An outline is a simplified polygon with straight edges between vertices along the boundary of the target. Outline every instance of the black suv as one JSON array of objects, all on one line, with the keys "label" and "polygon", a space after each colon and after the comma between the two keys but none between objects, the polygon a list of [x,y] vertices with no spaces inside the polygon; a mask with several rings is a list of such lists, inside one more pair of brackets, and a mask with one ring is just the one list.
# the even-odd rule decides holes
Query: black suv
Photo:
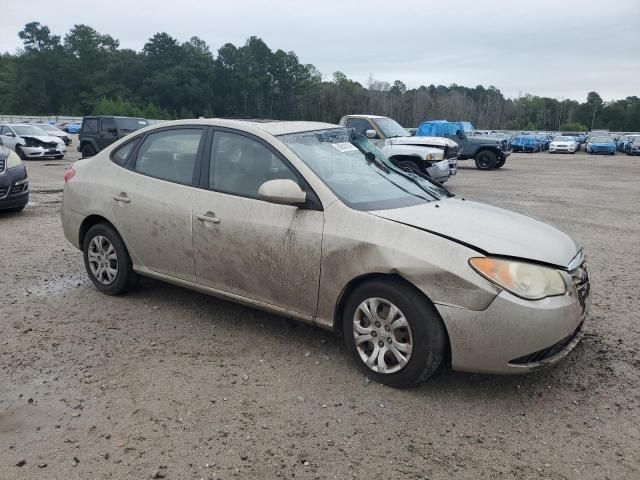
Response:
[{"label": "black suv", "polygon": [[134,131],[149,125],[148,121],[142,118],[107,116],[89,116],[83,117],[82,126],[79,132],[79,140],[78,151],[81,152],[83,158],[92,156],[116,141]]}]

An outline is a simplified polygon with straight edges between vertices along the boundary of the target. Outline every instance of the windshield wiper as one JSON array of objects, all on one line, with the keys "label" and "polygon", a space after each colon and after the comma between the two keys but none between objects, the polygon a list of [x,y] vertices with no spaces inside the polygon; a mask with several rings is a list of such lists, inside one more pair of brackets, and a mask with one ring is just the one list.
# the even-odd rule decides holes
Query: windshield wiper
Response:
[{"label": "windshield wiper", "polygon": [[378,160],[374,153],[370,152],[366,152],[365,154],[365,158],[368,163],[373,164],[375,165],[386,173],[391,173],[391,171],[388,166],[383,163],[382,161]]}]

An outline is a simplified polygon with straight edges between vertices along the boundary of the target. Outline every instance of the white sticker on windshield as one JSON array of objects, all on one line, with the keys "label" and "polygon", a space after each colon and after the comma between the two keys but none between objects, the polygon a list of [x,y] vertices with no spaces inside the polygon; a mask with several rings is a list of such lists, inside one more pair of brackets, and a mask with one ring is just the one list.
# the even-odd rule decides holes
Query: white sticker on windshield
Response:
[{"label": "white sticker on windshield", "polygon": [[357,151],[358,149],[352,144],[348,142],[342,142],[340,143],[336,143],[331,145],[336,149],[341,152]]}]

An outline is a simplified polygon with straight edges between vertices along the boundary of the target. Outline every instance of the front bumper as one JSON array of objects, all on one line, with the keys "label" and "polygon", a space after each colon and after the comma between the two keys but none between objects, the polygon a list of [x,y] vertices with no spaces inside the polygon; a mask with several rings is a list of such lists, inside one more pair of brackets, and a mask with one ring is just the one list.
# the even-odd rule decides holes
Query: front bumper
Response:
[{"label": "front bumper", "polygon": [[28,202],[29,196],[29,184],[26,169],[23,165],[19,165],[9,169],[0,175],[0,210],[17,208],[25,206]]},{"label": "front bumper", "polygon": [[427,172],[432,179],[439,182],[439,183],[443,183],[447,181],[450,175],[450,165],[449,160],[442,160],[433,164],[426,168]]},{"label": "front bumper", "polygon": [[452,365],[454,370],[483,373],[502,374],[524,373],[558,362],[576,346],[583,334],[587,309],[590,303],[590,287],[587,276],[586,288],[572,285],[567,294],[535,301],[525,300],[503,291],[497,296],[488,308],[482,311],[474,311],[450,306],[436,305],[448,331],[451,345]]},{"label": "front bumper", "polygon": [[24,154],[28,158],[38,158],[53,157],[66,154],[66,147],[62,145],[54,147],[44,147],[40,146],[34,147],[29,147],[21,145],[20,148]]},{"label": "front bumper", "polygon": [[553,146],[553,145],[549,147],[549,151],[550,153],[561,152],[574,153],[577,149],[576,147],[562,146]]}]

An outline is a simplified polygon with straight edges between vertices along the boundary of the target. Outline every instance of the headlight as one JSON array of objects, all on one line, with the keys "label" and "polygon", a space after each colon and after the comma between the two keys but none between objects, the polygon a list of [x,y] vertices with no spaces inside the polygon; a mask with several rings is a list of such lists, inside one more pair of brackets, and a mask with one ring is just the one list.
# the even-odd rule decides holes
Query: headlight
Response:
[{"label": "headlight", "polygon": [[426,153],[425,160],[433,160],[433,155],[432,153],[428,153],[427,155]]},{"label": "headlight", "polygon": [[436,153],[428,154],[430,160],[432,160],[439,161],[444,159],[444,153],[442,152],[438,152],[440,153]]},{"label": "headlight", "polygon": [[555,269],[541,266],[530,263],[484,257],[477,257],[469,259],[469,264],[480,274],[492,282],[517,296],[530,300],[537,300],[551,296],[562,295],[566,293],[566,285],[560,273]]},{"label": "headlight", "polygon": [[7,159],[7,169],[15,167],[20,165],[22,162],[20,158],[15,152],[11,151],[10,151],[8,156]]}]

